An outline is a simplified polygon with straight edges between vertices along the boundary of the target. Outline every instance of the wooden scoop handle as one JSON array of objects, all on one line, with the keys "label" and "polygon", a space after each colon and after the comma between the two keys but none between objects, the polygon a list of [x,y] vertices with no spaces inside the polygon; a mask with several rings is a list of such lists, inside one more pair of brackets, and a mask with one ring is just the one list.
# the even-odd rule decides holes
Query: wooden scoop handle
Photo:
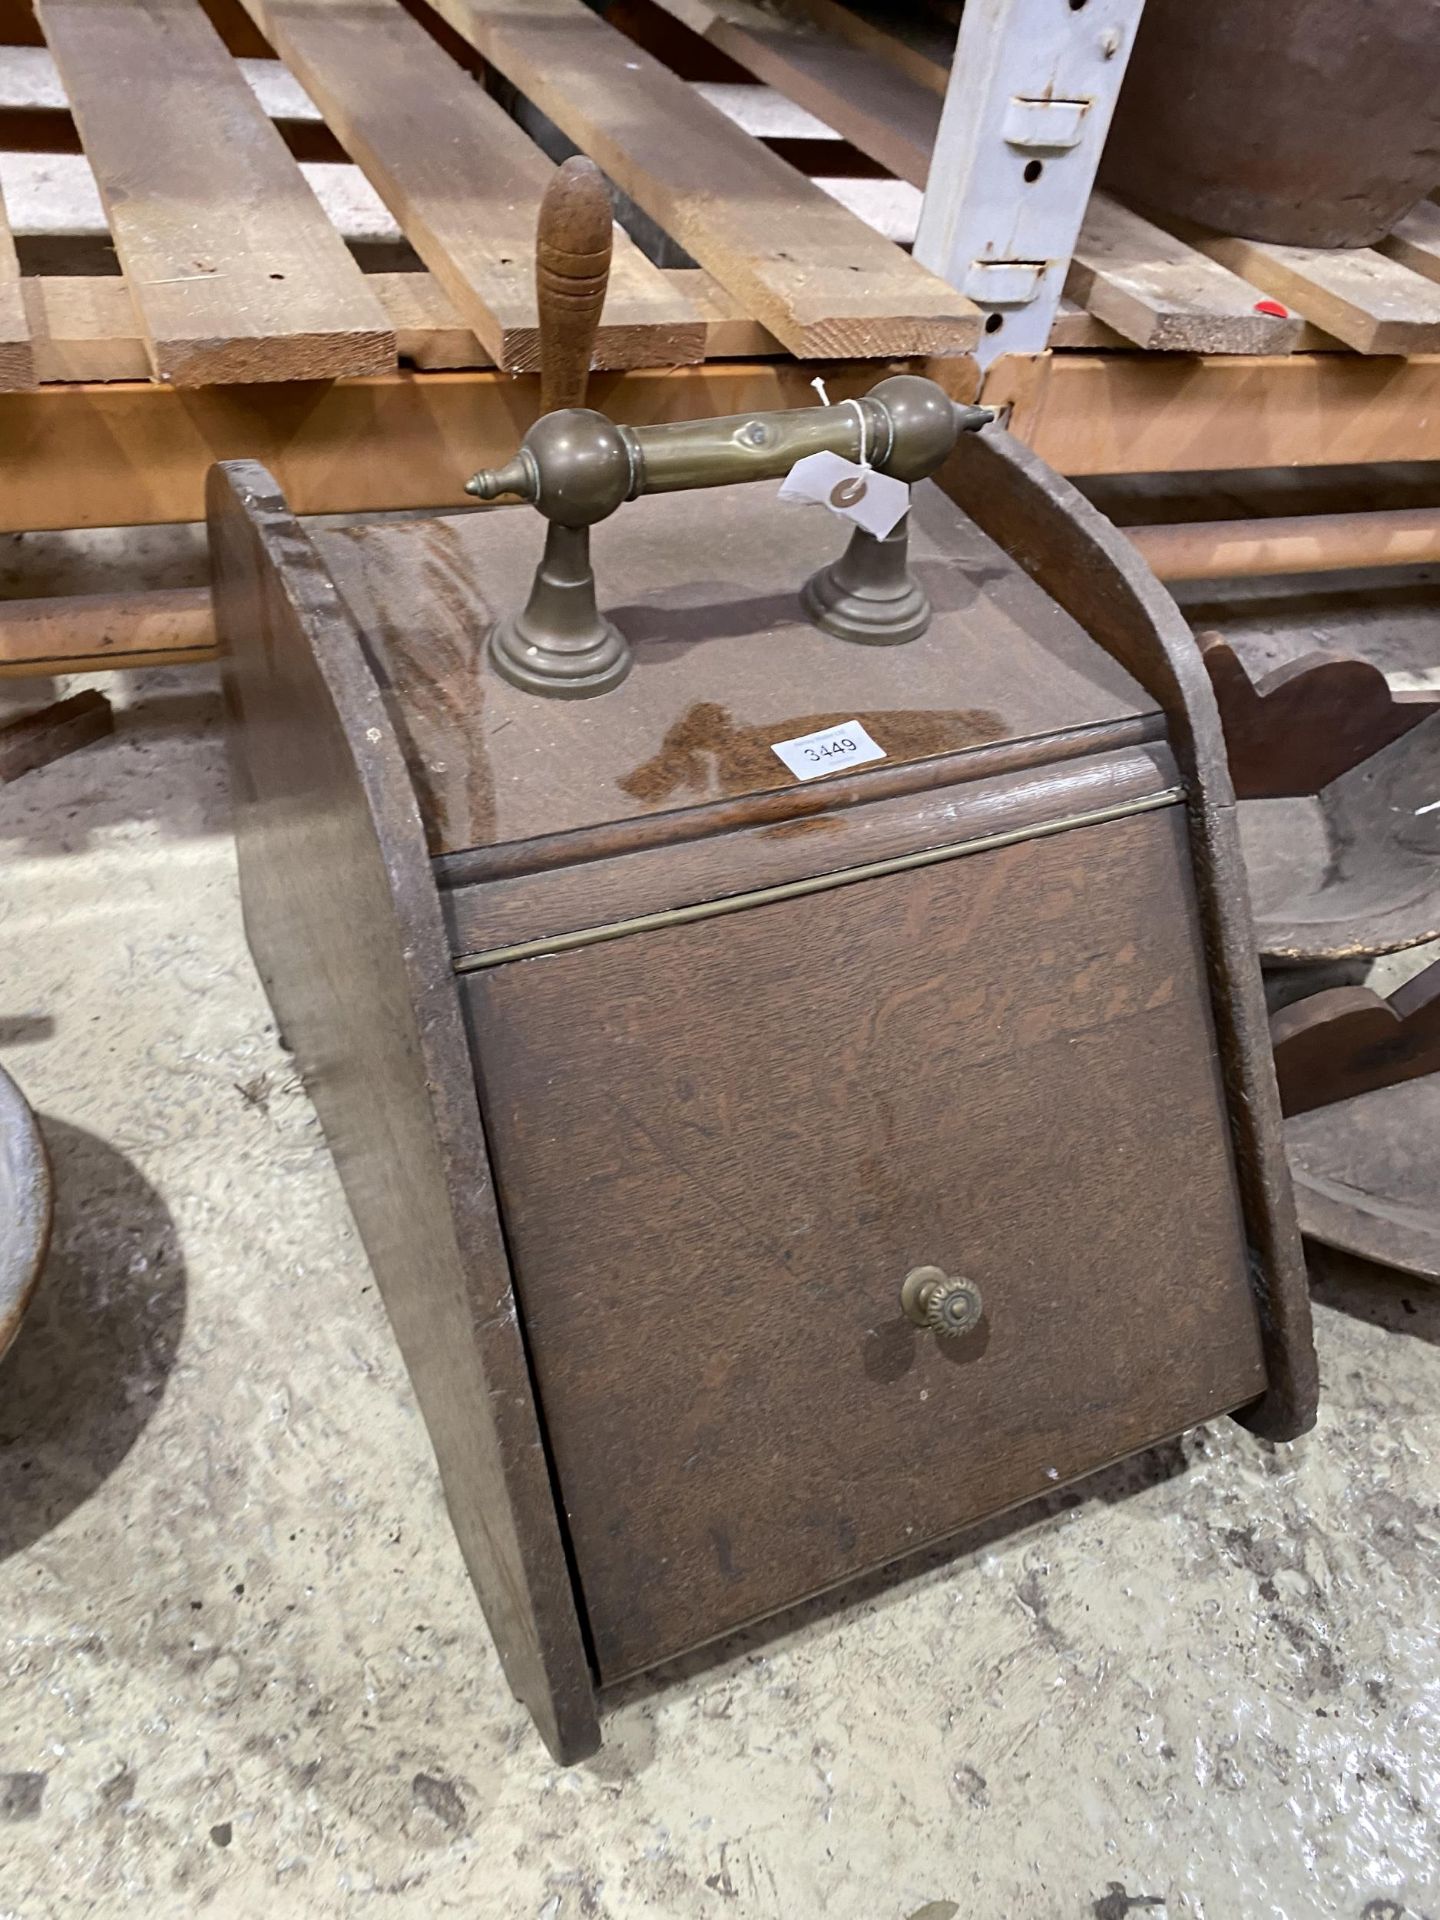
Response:
[{"label": "wooden scoop handle", "polygon": [[536,281],[540,342],[542,411],[584,405],[592,352],[608,282],[611,262],[613,221],[609,187],[602,173],[589,158],[577,155],[567,160],[554,174],[543,196],[537,230]]}]

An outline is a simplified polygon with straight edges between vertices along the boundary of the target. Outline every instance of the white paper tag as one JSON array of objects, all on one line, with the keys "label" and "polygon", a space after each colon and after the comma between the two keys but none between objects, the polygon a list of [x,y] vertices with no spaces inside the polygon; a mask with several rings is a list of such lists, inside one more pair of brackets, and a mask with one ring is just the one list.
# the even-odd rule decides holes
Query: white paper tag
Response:
[{"label": "white paper tag", "polygon": [[879,539],[891,532],[909,508],[909,488],[905,483],[868,467],[863,467],[835,452],[823,451],[799,459],[781,484],[778,498],[784,501],[816,502],[825,506],[838,516],[860,526]]},{"label": "white paper tag", "polygon": [[807,780],[887,757],[885,751],[871,737],[861,723],[852,720],[790,740],[772,744],[772,750],[798,779]]}]

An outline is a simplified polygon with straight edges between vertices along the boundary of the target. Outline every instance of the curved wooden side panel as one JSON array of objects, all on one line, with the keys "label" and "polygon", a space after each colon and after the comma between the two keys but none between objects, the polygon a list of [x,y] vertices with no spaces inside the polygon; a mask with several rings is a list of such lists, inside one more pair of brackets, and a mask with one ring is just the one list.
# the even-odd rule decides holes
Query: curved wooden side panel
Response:
[{"label": "curved wooden side panel", "polygon": [[1169,596],[1130,544],[1077,490],[1002,430],[962,435],[955,452],[936,478],[955,502],[1156,699],[1167,717],[1173,750],[1186,780],[1195,882],[1212,982],[1212,1001],[1263,1330],[1269,1387],[1263,1396],[1237,1416],[1265,1438],[1288,1439],[1308,1429],[1315,1419],[1318,1385],[1306,1275],[1287,1164],[1261,977],[1235,818],[1235,806],[1214,694],[1197,645]]},{"label": "curved wooden side panel", "polygon": [[413,790],[361,637],[319,556],[263,467],[239,462],[211,469],[207,498],[217,627],[222,646],[244,915],[249,942],[286,1040],[301,1063],[414,1385],[438,1461],[453,1522],[510,1682],[559,1760],[576,1761],[599,1745],[594,1696],[510,1283],[454,977]]},{"label": "curved wooden side panel", "polygon": [[1409,732],[1440,709],[1440,698],[1431,692],[1392,692],[1384,673],[1370,660],[1316,650],[1253,679],[1230,643],[1217,632],[1199,634],[1198,643],[1214,690],[1224,735],[1231,778],[1239,800],[1314,795]]},{"label": "curved wooden side panel", "polygon": [[1386,998],[1364,986],[1343,986],[1322,991],[1277,1011],[1270,1022],[1283,1110],[1291,1116],[1440,1072],[1440,961],[1435,961]]}]

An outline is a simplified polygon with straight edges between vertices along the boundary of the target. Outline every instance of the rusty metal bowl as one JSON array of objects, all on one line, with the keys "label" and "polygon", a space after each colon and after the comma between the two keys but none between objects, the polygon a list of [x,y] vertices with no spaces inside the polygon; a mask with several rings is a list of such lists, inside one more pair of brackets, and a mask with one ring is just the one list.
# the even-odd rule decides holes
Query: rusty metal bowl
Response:
[{"label": "rusty metal bowl", "polygon": [[0,1068],[0,1354],[4,1353],[17,1333],[26,1306],[38,1280],[48,1248],[53,1214],[53,1188],[49,1159],[34,1114],[15,1082]]}]

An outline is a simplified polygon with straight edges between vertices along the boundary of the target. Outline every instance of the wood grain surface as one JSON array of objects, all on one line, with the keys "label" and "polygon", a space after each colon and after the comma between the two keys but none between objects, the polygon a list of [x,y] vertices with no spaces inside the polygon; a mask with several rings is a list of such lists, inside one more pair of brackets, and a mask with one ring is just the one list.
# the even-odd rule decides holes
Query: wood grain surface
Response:
[{"label": "wood grain surface", "polygon": [[[491,622],[525,596],[543,541],[543,523],[531,509],[503,507],[431,521],[338,530],[317,536],[328,565],[381,663],[435,854],[559,833],[798,786],[771,746],[837,720],[861,719],[892,762],[920,760],[1154,713],[1153,702],[932,486],[917,487],[912,515],[912,560],[937,612],[927,635],[897,648],[843,643],[809,625],[797,602],[804,579],[842,550],[847,528],[821,508],[776,506],[771,488],[758,484],[635,500],[595,530],[592,549],[601,605],[635,646],[637,668],[614,693],[584,701],[541,701],[504,681],[483,660]],[[546,780],[532,778],[536,754],[545,754]]]},{"label": "wood grain surface", "polygon": [[1016,556],[1026,570],[1164,709],[1171,743],[1189,788],[1189,817],[1195,884],[1208,963],[1207,973],[1264,1336],[1268,1384],[1262,1397],[1238,1417],[1270,1438],[1291,1438],[1314,1423],[1318,1390],[1308,1287],[1286,1163],[1278,1095],[1233,796],[1214,696],[1193,636],[1175,606],[1121,534],[1068,483],[1005,432],[992,428],[962,438],[937,480],[965,513]]},{"label": "wood grain surface", "polygon": [[0,195],[0,390],[30,387],[36,379],[29,320],[23,295],[19,264],[3,199]]},{"label": "wood grain surface", "polygon": [[1440,809],[1431,809],[1440,783],[1440,712],[1326,784],[1318,795],[1241,807],[1239,821],[1258,944],[1265,958],[1290,962],[1338,960],[1405,949],[1440,937]]},{"label": "wood grain surface", "polygon": [[[513,372],[538,368],[540,344],[534,285],[535,235],[541,200],[556,170],[496,101],[394,0],[245,0],[251,14],[325,115],[327,122],[368,177],[420,257],[499,366]],[[647,261],[627,235],[616,233],[614,274],[606,317],[593,346],[597,365],[615,368],[699,361],[704,351],[704,325],[686,296]]]},{"label": "wood grain surface", "polygon": [[1349,1254],[1432,1281],[1440,1281],[1440,1209],[1436,1195],[1435,1142],[1440,1136],[1440,1074],[1433,1074],[1292,1117],[1286,1124],[1286,1141],[1296,1185],[1300,1218],[1305,1235]]},{"label": "wood grain surface", "polygon": [[968,301],[754,140],[646,52],[577,0],[438,0],[437,11],[554,122],[796,356],[850,358],[933,353],[963,354],[978,338],[980,315]]},{"label": "wood grain surface", "polygon": [[[22,280],[38,380],[96,382],[146,379],[150,363],[123,277],[35,275]],[[439,282],[429,272],[373,272],[364,276],[395,334],[397,351],[404,364],[426,370],[494,367],[496,360]],[[697,312],[702,339],[698,350],[676,330],[654,344],[667,366],[705,359],[761,357],[781,351],[764,329],[744,317],[732,299],[699,269],[668,270],[662,278],[676,313]],[[614,337],[603,323],[594,356],[598,365],[651,351],[637,325],[620,323]],[[538,328],[532,288],[512,334],[511,353],[531,370],[538,362]],[[624,309],[615,281],[623,282],[624,243],[617,239],[623,267],[612,279],[611,313],[618,318]]]},{"label": "wood grain surface", "polygon": [[[489,1131],[527,1331],[602,1680],[608,1681],[926,1543],[1262,1392],[1265,1377],[1193,907],[1183,811],[1175,809],[467,978]],[[901,1317],[898,1290],[907,1270],[930,1262],[979,1282],[987,1311],[974,1335],[944,1345]]]},{"label": "wood grain surface", "polygon": [[358,268],[219,38],[194,0],[41,0],[37,8],[95,175],[157,379],[183,385],[327,379],[381,371],[395,364],[394,335]]},{"label": "wood grain surface", "polygon": [[1286,353],[1298,343],[1303,324],[1299,316],[1281,317],[1258,311],[1259,290],[1215,260],[1188,245],[1099,190],[1091,197],[1066,278],[1066,293],[1134,344],[1151,350],[1241,354]]},{"label": "wood grain surface", "polygon": [[218,629],[226,649],[225,692],[245,930],[283,1033],[315,1102],[426,1421],[454,1525],[509,1680],[559,1759],[579,1759],[599,1742],[591,1685],[540,1438],[446,941],[410,783],[358,633],[307,537],[262,469],[239,462],[211,475],[209,522]]},{"label": "wood grain surface", "polygon": [[1439,960],[1412,977],[1387,998],[1362,985],[1332,988],[1286,1006],[1272,1016],[1271,1025],[1282,1104],[1287,1115],[1303,1113],[1440,1071],[1440,964]]},{"label": "wood grain surface", "polygon": [[[994,834],[1041,832],[1081,814],[1101,813],[1178,791],[1179,772],[1164,745],[1132,746],[1072,756],[1065,740],[1033,766],[983,775],[979,764],[990,755],[950,756],[910,770],[932,776],[922,788],[888,794],[874,768],[845,782],[816,782],[806,789],[806,810],[768,821],[754,800],[702,810],[721,819],[689,821],[689,835],[625,852],[602,853],[591,835],[581,849],[567,842],[569,858],[507,875],[479,877],[465,859],[436,863],[454,953],[463,956],[822,876],[927,849],[966,845]],[[553,841],[505,851],[519,856],[561,855]]]},{"label": "wood grain surface", "polygon": [[1218,632],[1199,635],[1203,656],[1215,690],[1234,788],[1239,799],[1272,799],[1314,794],[1409,732],[1440,709],[1440,696],[1432,692],[1393,693],[1382,671],[1369,661],[1317,650],[1253,679],[1229,643]]},{"label": "wood grain surface", "polygon": [[584,406],[594,346],[611,273],[613,221],[609,187],[599,169],[582,154],[565,161],[548,182],[540,207],[535,245],[535,289],[540,337],[541,411]]},{"label": "wood grain surface", "polygon": [[1329,249],[1282,245],[1217,234],[1174,219],[1168,222],[1184,240],[1360,353],[1384,355],[1432,352],[1440,347],[1440,289],[1399,261],[1368,247]]},{"label": "wood grain surface", "polygon": [[745,0],[657,0],[665,10],[767,84],[801,106],[902,179],[924,188],[943,103],[934,91],[892,63],[834,33],[813,28],[778,10],[768,10]]}]

